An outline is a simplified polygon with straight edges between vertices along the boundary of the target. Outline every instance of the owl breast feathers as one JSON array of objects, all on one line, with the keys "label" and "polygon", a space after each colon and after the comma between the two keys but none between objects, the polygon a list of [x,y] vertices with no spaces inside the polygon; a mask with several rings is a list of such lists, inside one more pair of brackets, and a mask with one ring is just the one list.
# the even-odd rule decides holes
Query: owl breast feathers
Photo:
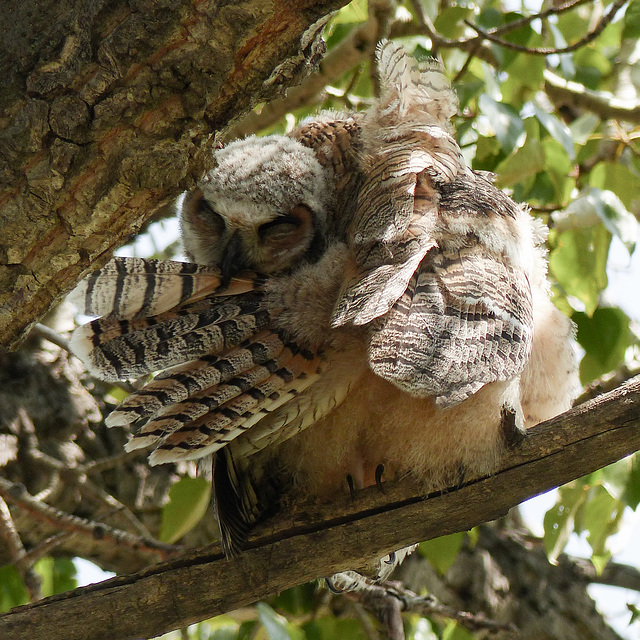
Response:
[{"label": "owl breast feathers", "polygon": [[543,226],[492,184],[487,175],[468,168],[449,124],[458,104],[440,68],[434,62],[418,63],[389,41],[378,49],[381,97],[367,113],[324,113],[303,123],[288,136],[250,137],[215,152],[216,164],[196,190],[185,197],[180,211],[185,249],[192,263],[117,258],[83,282],[74,294],[85,312],[101,317],[75,331],[71,345],[95,375],[110,380],[161,371],[144,388],[131,395],[107,417],[107,425],[130,426],[134,433],[126,449],[152,446],[151,464],[213,455],[215,502],[226,550],[238,549],[247,530],[277,499],[284,485],[301,494],[327,499],[348,487],[364,487],[384,477],[412,475],[429,491],[457,481],[461,470],[490,473],[507,445],[521,430],[568,408],[577,387],[571,324],[549,301]]}]

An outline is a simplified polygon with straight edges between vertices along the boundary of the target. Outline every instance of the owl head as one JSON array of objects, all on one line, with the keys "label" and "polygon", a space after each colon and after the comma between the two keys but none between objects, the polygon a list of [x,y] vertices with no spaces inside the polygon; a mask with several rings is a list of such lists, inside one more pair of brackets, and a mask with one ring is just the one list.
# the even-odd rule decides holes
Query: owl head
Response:
[{"label": "owl head", "polygon": [[260,138],[254,136],[231,143],[215,153],[216,167],[207,174],[197,189],[186,195],[180,208],[182,235],[186,254],[192,262],[220,266],[226,281],[241,270],[251,269],[268,275],[285,272],[295,265],[316,260],[323,252],[327,212],[331,205],[332,191],[325,172],[311,149],[286,136],[273,135]]}]

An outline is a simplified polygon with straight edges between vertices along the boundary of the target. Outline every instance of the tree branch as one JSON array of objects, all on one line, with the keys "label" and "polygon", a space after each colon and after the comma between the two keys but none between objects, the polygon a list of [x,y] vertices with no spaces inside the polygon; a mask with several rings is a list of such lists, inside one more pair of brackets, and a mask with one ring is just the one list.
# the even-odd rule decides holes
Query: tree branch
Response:
[{"label": "tree branch", "polygon": [[[570,45],[558,48],[544,48],[530,47],[507,41],[497,36],[495,32],[487,31],[483,30],[466,19],[464,22],[475,31],[481,37],[510,50],[526,53],[532,55],[546,55],[569,53],[585,46],[597,38],[604,29],[613,19],[618,11],[626,4],[628,0],[617,0],[611,6],[609,10],[598,22],[594,28],[578,40]],[[570,5],[565,8],[573,8],[575,3]],[[512,25],[508,24],[506,30]]]},{"label": "tree branch", "polygon": [[31,323],[38,320],[61,294],[71,289],[94,262],[99,266],[155,211],[197,181],[208,166],[213,135],[261,100],[271,99],[299,79],[315,52],[301,49],[301,40],[312,24],[348,0],[244,0],[233,3],[169,2],[103,3],[85,0],[47,5],[47,11],[34,12],[31,3],[9,0],[4,3],[0,43],[0,73],[3,78],[0,111],[0,348],[16,348]]},{"label": "tree branch", "polygon": [[[504,459],[493,477],[471,478],[460,488],[425,497],[418,486],[407,480],[387,484],[384,495],[374,486],[357,494],[354,501],[347,497],[334,500],[330,505],[297,505],[256,529],[245,552],[226,561],[218,546],[198,550],[131,575],[119,577],[18,608],[0,618],[0,635],[17,640],[48,640],[50,628],[68,640],[101,640],[105,634],[118,639],[149,637],[243,606],[270,594],[320,576],[363,565],[363,558],[378,557],[414,542],[467,529],[500,516],[523,501],[611,463],[640,449],[640,379],[636,378],[612,392],[599,397],[530,430],[527,438]],[[140,602],[144,602],[145,616],[139,616]]]},{"label": "tree branch", "polygon": [[640,124],[640,103],[615,97],[612,93],[604,91],[593,91],[576,82],[566,80],[549,70],[544,70],[545,91],[555,106],[567,106],[591,111],[603,119],[614,119],[635,124]]},{"label": "tree branch", "polygon": [[79,534],[98,540],[142,551],[151,554],[155,557],[166,558],[176,554],[180,550],[178,546],[167,544],[117,529],[100,522],[91,521],[62,511],[43,502],[27,493],[24,485],[15,484],[0,477],[0,497],[28,512],[35,518],[49,523],[53,523],[61,530]]},{"label": "tree branch", "polygon": [[580,558],[566,558],[570,563],[572,571],[577,577],[586,582],[623,588],[640,592],[640,569],[620,563],[613,562],[609,562],[600,575],[591,561]]}]

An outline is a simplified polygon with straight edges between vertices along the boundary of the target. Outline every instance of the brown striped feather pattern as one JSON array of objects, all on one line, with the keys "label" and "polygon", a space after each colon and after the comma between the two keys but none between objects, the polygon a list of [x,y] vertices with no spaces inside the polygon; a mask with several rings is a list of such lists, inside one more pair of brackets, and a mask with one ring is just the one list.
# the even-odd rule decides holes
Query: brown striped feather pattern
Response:
[{"label": "brown striped feather pattern", "polygon": [[[227,554],[241,550],[249,528],[276,508],[283,492],[329,501],[339,492],[377,483],[382,464],[386,478],[410,475],[423,484],[425,494],[457,483],[461,469],[480,474],[491,473],[513,434],[568,408],[578,386],[571,323],[550,303],[544,228],[524,208],[494,186],[490,175],[469,168],[450,124],[459,106],[440,65],[433,61],[415,61],[397,43],[381,43],[377,54],[381,94],[365,113],[321,113],[303,121],[286,136],[271,135],[235,141],[214,152],[213,167],[179,205],[183,244],[190,263],[117,257],[80,284],[73,297],[82,312],[98,317],[75,331],[71,347],[97,377],[109,380],[155,375],[105,418],[107,425],[131,429],[128,451],[149,446],[152,465],[212,455],[214,504]],[[353,572],[339,583],[351,588],[358,580]]]}]

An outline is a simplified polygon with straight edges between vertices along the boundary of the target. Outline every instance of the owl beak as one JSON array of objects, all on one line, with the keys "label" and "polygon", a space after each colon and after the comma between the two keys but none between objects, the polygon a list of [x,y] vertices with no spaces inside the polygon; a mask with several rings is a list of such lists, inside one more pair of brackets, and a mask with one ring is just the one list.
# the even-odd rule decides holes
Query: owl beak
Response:
[{"label": "owl beak", "polygon": [[231,236],[223,252],[221,266],[222,276],[221,289],[227,288],[232,278],[245,268],[247,263],[246,257],[244,253],[240,236],[236,230]]}]

